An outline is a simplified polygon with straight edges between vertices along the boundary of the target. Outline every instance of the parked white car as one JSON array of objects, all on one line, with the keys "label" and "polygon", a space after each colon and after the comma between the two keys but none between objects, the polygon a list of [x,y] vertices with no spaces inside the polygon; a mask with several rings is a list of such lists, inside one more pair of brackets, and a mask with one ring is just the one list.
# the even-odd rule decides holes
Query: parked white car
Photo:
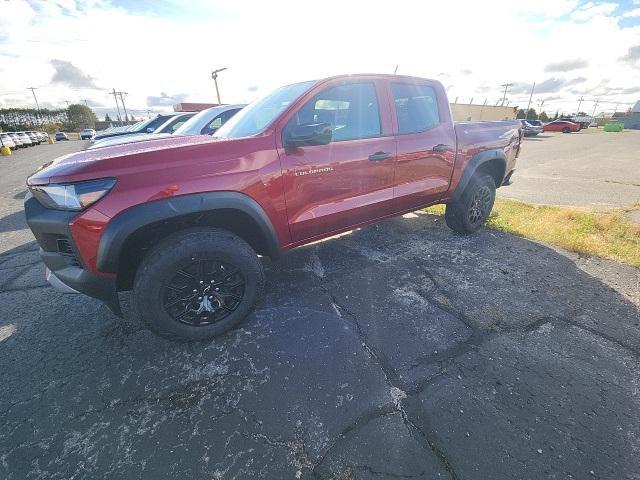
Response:
[{"label": "parked white car", "polygon": [[22,138],[17,132],[8,132],[7,134],[14,142],[16,146],[16,148],[22,148],[26,147]]},{"label": "parked white car", "polygon": [[79,134],[81,140],[90,139],[91,139],[96,135],[96,131],[93,129],[87,128],[82,130],[81,130]]},{"label": "parked white car", "polygon": [[4,146],[9,148],[14,151],[17,147],[17,146],[10,135],[6,133],[0,133],[0,146]]}]

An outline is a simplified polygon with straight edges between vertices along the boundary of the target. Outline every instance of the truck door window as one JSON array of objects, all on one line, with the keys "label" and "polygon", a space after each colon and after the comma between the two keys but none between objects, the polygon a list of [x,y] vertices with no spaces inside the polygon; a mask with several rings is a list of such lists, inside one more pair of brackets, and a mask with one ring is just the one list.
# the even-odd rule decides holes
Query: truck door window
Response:
[{"label": "truck door window", "polygon": [[374,84],[370,82],[362,82],[340,85],[329,88],[317,94],[300,109],[289,122],[285,131],[294,126],[322,122],[331,123],[333,132],[333,141],[339,141],[378,137],[381,133],[379,108]]},{"label": "truck door window", "polygon": [[422,132],[435,127],[440,123],[440,119],[436,94],[433,88],[428,85],[396,83],[392,83],[392,89],[395,101],[395,106],[398,124],[398,134],[405,134]]}]

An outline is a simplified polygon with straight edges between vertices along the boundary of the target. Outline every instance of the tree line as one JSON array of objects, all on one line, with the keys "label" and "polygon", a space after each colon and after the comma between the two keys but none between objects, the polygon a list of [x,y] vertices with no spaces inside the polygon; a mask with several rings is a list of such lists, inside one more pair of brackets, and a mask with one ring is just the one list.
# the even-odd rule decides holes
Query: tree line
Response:
[{"label": "tree line", "polygon": [[517,111],[516,118],[519,119],[535,120],[539,120],[543,122],[547,122],[558,118],[558,113],[556,112],[555,118],[550,118],[544,110],[538,114],[536,110],[531,107],[526,113],[524,109],[518,109]]},{"label": "tree line", "polygon": [[1,131],[45,130],[50,133],[54,133],[61,130],[63,131],[78,132],[85,128],[94,128],[98,120],[95,114],[90,108],[85,105],[77,104],[71,104],[65,109],[47,109],[19,108],[6,108],[0,109],[0,127]]}]

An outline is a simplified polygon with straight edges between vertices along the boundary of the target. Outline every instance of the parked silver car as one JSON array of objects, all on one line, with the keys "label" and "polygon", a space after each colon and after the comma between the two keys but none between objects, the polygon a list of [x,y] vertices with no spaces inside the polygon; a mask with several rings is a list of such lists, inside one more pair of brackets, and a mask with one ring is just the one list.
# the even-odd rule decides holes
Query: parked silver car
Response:
[{"label": "parked silver car", "polygon": [[156,133],[125,135],[109,138],[99,141],[88,147],[88,149],[92,149],[143,141],[169,137],[172,135],[211,135],[246,105],[241,104],[235,105],[225,105],[208,108],[196,114],[194,114],[187,120],[171,132],[161,131],[166,128],[166,123],[157,129]]},{"label": "parked silver car", "polygon": [[36,134],[38,133],[34,131],[28,131],[24,133],[26,133],[32,141],[32,145],[38,145],[42,143],[42,139],[40,135]]}]

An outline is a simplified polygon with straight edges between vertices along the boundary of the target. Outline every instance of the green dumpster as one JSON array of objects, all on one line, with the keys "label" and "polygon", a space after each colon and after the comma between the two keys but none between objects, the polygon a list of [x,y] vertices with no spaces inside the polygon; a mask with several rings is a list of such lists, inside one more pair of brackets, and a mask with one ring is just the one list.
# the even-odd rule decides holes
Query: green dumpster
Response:
[{"label": "green dumpster", "polygon": [[610,122],[610,123],[605,124],[604,129],[605,132],[619,132],[623,131],[624,127],[623,123],[614,122]]}]

